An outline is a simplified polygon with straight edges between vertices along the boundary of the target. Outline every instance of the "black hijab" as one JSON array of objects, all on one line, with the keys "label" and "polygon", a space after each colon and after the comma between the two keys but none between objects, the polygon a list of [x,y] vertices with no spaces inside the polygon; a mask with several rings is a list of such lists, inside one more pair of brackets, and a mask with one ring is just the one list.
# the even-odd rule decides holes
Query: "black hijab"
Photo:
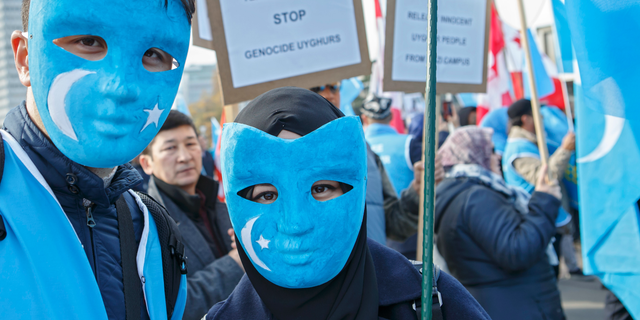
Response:
[{"label": "black hijab", "polygon": [[[367,245],[366,220],[366,209],[359,234],[348,260],[340,273],[330,281],[317,287],[302,289],[291,289],[278,286],[265,279],[254,267],[236,238],[238,251],[248,277],[256,291],[270,312],[279,320],[300,319],[361,319],[365,320],[378,319],[378,309],[379,301],[376,275],[372,258]],[[321,96],[308,90],[291,87],[286,87],[270,91],[258,97],[240,112],[235,122],[249,125],[275,136],[285,129],[303,136],[334,120],[344,116],[342,112]]]},{"label": "black hijab", "polygon": [[461,128],[463,126],[472,125],[476,126],[476,123],[469,123],[469,116],[472,112],[476,112],[477,108],[475,107],[464,107],[458,111],[458,115]]}]

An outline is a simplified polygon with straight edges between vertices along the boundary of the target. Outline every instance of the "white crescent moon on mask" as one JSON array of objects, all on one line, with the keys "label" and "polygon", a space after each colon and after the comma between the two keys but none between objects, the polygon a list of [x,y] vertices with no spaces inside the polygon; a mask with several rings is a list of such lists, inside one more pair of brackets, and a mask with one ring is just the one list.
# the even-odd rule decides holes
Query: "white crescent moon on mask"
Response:
[{"label": "white crescent moon on mask", "polygon": [[48,98],[48,106],[50,115],[53,122],[61,131],[63,133],[73,140],[78,141],[76,134],[72,126],[67,113],[65,100],[70,89],[77,81],[90,74],[94,74],[94,72],[78,69],[58,75],[54,80],[50,88]]},{"label": "white crescent moon on mask", "polygon": [[247,254],[255,264],[259,266],[268,271],[272,271],[259,259],[253,247],[251,236],[251,232],[253,227],[255,223],[259,217],[255,217],[247,222],[241,231],[241,239]]},{"label": "white crescent moon on mask", "polygon": [[[604,134],[599,144],[592,152],[585,156],[577,159],[577,163],[584,163],[593,162],[598,160],[605,156],[613,149],[620,137],[624,128],[625,122],[625,118],[608,114],[605,114],[605,127]],[[607,113],[624,114],[624,102],[621,91],[613,78],[607,78],[593,87],[591,91],[597,95],[602,105]]]}]

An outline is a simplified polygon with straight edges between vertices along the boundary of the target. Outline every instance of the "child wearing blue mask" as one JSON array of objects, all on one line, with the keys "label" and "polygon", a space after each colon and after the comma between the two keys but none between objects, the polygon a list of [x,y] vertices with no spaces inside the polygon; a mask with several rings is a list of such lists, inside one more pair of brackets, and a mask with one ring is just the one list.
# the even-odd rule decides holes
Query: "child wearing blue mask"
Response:
[{"label": "child wearing blue mask", "polygon": [[138,155],[155,136],[168,115],[178,89],[188,51],[194,0],[94,0],[81,2],[69,0],[23,0],[22,14],[23,30],[13,32],[11,39],[16,67],[22,84],[27,87],[26,101],[9,112],[5,120],[0,141],[0,276],[0,309],[5,319],[182,319],[186,299],[186,261],[179,234],[173,231],[176,227],[163,208],[146,196],[130,190],[143,180],[128,162]]},{"label": "child wearing blue mask", "polygon": [[[327,100],[308,90],[288,87],[273,90],[262,95],[249,104],[237,117],[235,123],[224,125],[221,154],[224,188],[231,219],[236,235],[236,242],[246,274],[229,298],[213,307],[205,318],[210,319],[418,319],[414,304],[420,305],[421,275],[411,263],[398,253],[367,238],[365,201],[367,169],[366,146],[360,121],[355,117],[346,117]],[[442,272],[437,283],[443,297],[442,314],[459,319],[489,319],[485,312],[457,281]]]}]

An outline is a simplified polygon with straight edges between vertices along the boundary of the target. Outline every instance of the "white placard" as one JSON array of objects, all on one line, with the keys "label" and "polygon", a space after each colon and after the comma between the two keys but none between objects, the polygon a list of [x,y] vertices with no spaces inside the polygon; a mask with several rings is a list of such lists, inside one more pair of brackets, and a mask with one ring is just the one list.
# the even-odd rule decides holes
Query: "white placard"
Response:
[{"label": "white placard", "polygon": [[208,14],[208,9],[206,0],[197,0],[196,7],[198,18],[198,31],[201,39],[208,41],[212,41],[213,39],[211,33],[211,26]]},{"label": "white placard", "polygon": [[[361,58],[353,0],[220,0],[220,9],[222,14],[233,87],[238,88],[356,64],[361,63]],[[231,20],[223,17],[237,17]]]},{"label": "white placard", "polygon": [[[487,0],[447,0],[438,2],[438,10],[437,75],[437,83],[467,84],[480,85],[484,82],[485,54],[485,37],[487,14]],[[427,26],[428,0],[396,0],[392,71],[391,79],[395,81],[424,82],[426,78]]]}]

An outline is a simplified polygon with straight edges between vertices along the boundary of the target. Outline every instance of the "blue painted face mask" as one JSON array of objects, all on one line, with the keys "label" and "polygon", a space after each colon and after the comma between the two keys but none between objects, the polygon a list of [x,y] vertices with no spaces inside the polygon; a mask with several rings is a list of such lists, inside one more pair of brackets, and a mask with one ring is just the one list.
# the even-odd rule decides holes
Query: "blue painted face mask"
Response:
[{"label": "blue painted face mask", "polygon": [[[80,2],[68,0],[32,0],[30,7],[28,50],[31,82],[36,105],[49,136],[58,149],[73,161],[86,166],[104,168],[113,167],[128,162],[140,153],[155,136],[168,115],[178,89],[189,46],[190,26],[186,12],[180,0],[169,0],[166,8],[164,0],[131,1],[127,0],[91,1]],[[106,56],[98,61],[87,60],[70,52],[55,44],[54,40],[71,36],[91,36],[103,38],[107,48]],[[146,54],[146,59],[158,57],[171,60],[169,70],[161,72],[150,72],[143,64],[143,58]],[[84,45],[93,48],[97,43],[79,41],[72,46]],[[169,54],[163,57],[159,52]]]},{"label": "blue painted face mask", "polygon": [[[333,121],[300,138],[292,140],[281,139],[249,126],[237,123],[225,124],[223,132],[221,152],[223,180],[228,209],[236,235],[252,264],[264,278],[279,286],[287,288],[309,288],[323,284],[334,278],[344,267],[351,253],[363,222],[366,178],[367,174],[365,145],[362,127],[357,117],[344,117]],[[321,203],[312,196],[312,185],[321,180],[331,180],[350,185],[353,189],[336,198]],[[278,197],[272,204],[262,204],[248,200],[237,194],[243,189],[260,184],[271,184],[277,189]]]}]

